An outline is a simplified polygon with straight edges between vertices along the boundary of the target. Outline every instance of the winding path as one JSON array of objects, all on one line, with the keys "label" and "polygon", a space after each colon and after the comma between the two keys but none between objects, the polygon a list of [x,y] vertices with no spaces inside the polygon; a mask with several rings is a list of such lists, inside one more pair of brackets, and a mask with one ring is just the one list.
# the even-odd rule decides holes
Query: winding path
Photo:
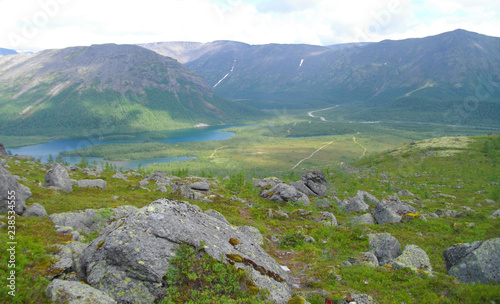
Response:
[{"label": "winding path", "polygon": [[335,141],[332,141],[327,143],[318,149],[316,150],[311,154],[307,157],[301,160],[294,166],[289,170],[293,170],[297,167],[304,161],[311,158],[318,152],[327,146],[333,143]]},{"label": "winding path", "polygon": [[[340,106],[338,105],[331,107],[318,110],[311,111],[307,113],[309,117],[315,118],[316,116],[312,114],[316,112],[324,111],[337,108],[338,107]],[[328,121],[323,117],[321,117],[319,118],[323,121]]]},{"label": "winding path", "polygon": [[[367,148],[362,145],[356,141],[356,137],[353,137],[353,141],[362,148],[364,149],[364,150],[360,158],[360,159],[364,157],[367,151]],[[359,132],[358,133],[359,135]]]}]

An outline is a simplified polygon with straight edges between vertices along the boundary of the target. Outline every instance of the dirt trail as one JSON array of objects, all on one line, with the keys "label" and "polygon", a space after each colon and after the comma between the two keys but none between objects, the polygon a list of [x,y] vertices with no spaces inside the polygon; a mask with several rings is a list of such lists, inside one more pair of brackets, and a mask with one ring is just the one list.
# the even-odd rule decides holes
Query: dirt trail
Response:
[{"label": "dirt trail", "polygon": [[297,167],[304,161],[311,158],[318,152],[327,146],[333,143],[333,141],[327,143],[318,149],[316,150],[311,154],[307,157],[301,160],[294,166],[289,170],[293,170]]}]

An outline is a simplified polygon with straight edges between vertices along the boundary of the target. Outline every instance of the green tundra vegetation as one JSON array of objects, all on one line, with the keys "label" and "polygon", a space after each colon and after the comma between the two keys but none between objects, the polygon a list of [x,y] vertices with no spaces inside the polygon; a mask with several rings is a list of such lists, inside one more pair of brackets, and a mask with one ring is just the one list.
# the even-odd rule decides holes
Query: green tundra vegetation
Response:
[{"label": "green tundra vegetation", "polygon": [[[404,223],[380,225],[353,225],[350,220],[358,214],[347,214],[335,207],[319,210],[313,197],[311,205],[306,207],[291,203],[274,203],[261,198],[250,177],[257,172],[236,167],[227,179],[218,178],[218,169],[204,171],[207,176],[212,176],[213,191],[219,194],[212,203],[190,201],[204,210],[213,209],[221,212],[232,225],[250,225],[258,228],[265,240],[263,248],[282,265],[290,267],[290,273],[302,286],[299,292],[312,304],[324,303],[324,299],[342,299],[350,292],[368,293],[381,303],[492,303],[500,299],[499,285],[464,284],[446,274],[443,250],[456,244],[500,237],[500,221],[488,218],[498,207],[500,192],[498,184],[500,173],[500,135],[467,137],[445,137],[414,141],[388,149],[381,146],[378,152],[370,153],[361,158],[362,150],[349,136],[334,142],[346,146],[344,163],[338,163],[342,158],[330,151],[323,155],[319,152],[310,160],[295,170],[283,170],[272,175],[287,182],[299,179],[302,171],[313,167],[317,162],[324,164],[321,168],[329,182],[329,198],[335,195],[341,199],[355,195],[358,190],[367,191],[380,199],[404,189],[414,194],[416,198],[401,196],[402,201],[412,201],[420,214],[428,214],[440,209],[461,210],[466,206],[472,209],[459,218],[410,218]],[[145,206],[159,198],[185,199],[172,192],[160,193],[152,183],[141,188],[138,183],[144,177],[132,174],[127,181],[110,178],[116,172],[109,166],[99,176],[107,182],[107,190],[74,187],[74,192],[66,193],[42,187],[47,167],[39,163],[7,158],[10,172],[26,179],[21,182],[30,188],[33,194],[26,204],[38,203],[44,206],[49,214],[91,208],[112,208],[122,205]],[[43,294],[51,274],[52,254],[58,250],[55,246],[69,241],[68,236],[56,233],[52,223],[46,218],[34,218],[19,216],[16,221],[18,249],[16,265],[18,295],[8,303],[51,303]],[[244,303],[265,301],[265,295],[254,295],[250,283],[230,267],[225,267],[201,254],[191,260],[181,258],[195,255],[192,248],[181,248],[174,263],[179,265],[178,271],[170,274],[181,282],[202,287],[191,292],[182,284],[173,284],[168,287],[173,296],[163,303],[195,303],[190,294],[225,299],[226,303]],[[423,249],[429,256],[434,272],[432,276],[406,268],[397,270],[386,267],[369,267],[361,265],[341,266],[341,262],[358,257],[369,249],[367,234],[389,232],[404,246],[414,244]],[[321,211],[333,212],[341,225],[330,227],[312,220]],[[296,149],[292,154],[307,152],[293,146],[294,139],[283,136],[282,142],[272,147],[272,153],[280,153],[281,148]],[[208,283],[214,278],[214,270],[223,273],[228,282],[226,288]],[[270,142],[255,142],[255,150],[238,153],[246,153],[242,158],[270,147]],[[291,212],[290,218],[269,218],[269,209]],[[187,178],[192,174],[190,165],[172,172]],[[71,171],[71,177],[77,179],[90,178],[82,171]],[[365,146],[373,147],[369,140],[357,135],[357,142]],[[304,139],[311,145],[326,142],[325,138]],[[292,212],[300,207],[312,215],[302,217]],[[232,195],[251,203],[253,207],[231,200]],[[0,241],[7,243],[6,227],[2,227]],[[0,302],[6,302],[6,287],[2,285]],[[7,267],[0,267],[0,277],[7,277]],[[138,173],[147,174],[157,168],[142,168]],[[8,252],[1,250],[0,259],[6,263]],[[348,153],[357,145],[358,153],[347,158]],[[220,158],[225,149],[219,149],[214,155]],[[91,241],[97,235],[86,235],[86,242]],[[305,235],[314,238],[315,242],[306,241]],[[325,290],[326,296],[314,292],[318,290]],[[387,136],[384,141],[391,142],[395,138]],[[235,140],[246,141],[236,135]]]}]

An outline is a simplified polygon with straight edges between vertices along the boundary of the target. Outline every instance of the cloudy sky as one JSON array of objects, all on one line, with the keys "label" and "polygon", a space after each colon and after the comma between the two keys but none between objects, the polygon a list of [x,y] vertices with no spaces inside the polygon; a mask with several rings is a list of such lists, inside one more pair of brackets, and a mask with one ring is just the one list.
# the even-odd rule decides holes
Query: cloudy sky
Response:
[{"label": "cloudy sky", "polygon": [[351,42],[372,41],[428,36],[460,28],[488,35],[500,37],[500,1],[483,0],[281,0],[71,0],[0,0],[0,47],[21,50],[33,50],[105,43],[139,43],[165,41],[188,41],[207,42],[217,40],[233,40],[254,44],[277,43],[302,43],[322,45]]}]

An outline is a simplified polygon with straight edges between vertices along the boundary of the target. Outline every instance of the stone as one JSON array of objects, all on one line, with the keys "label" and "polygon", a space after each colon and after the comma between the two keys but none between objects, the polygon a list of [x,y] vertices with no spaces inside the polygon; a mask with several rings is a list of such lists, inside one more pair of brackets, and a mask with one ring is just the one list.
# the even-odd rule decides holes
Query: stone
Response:
[{"label": "stone", "polygon": [[471,252],[463,257],[462,259],[448,270],[447,274],[455,277],[463,283],[474,284],[478,283],[487,284],[496,284],[500,283],[500,270],[498,266],[500,265],[500,238],[495,238],[482,242],[482,244]]},{"label": "stone", "polygon": [[203,191],[208,191],[210,188],[210,183],[208,182],[204,182],[200,181],[202,182],[196,182],[191,184],[189,187],[194,190]]},{"label": "stone", "polygon": [[66,169],[63,165],[59,163],[55,163],[47,172],[45,178],[45,187],[52,187],[68,192],[74,191],[72,187],[74,183],[70,178],[68,173]]},{"label": "stone", "polygon": [[89,209],[72,212],[50,214],[49,219],[56,225],[70,227],[75,230],[85,234],[89,234],[94,232],[101,231],[107,225],[113,221],[128,216],[137,210],[137,208],[133,206],[120,206],[116,208]]},{"label": "stone", "polygon": [[53,277],[57,276],[59,278],[65,277],[70,274],[75,274],[75,278],[79,280],[83,280],[85,276],[84,270],[82,266],[82,254],[83,250],[87,247],[87,245],[77,241],[71,242],[66,245],[55,245],[60,251],[54,255],[55,262],[49,267],[49,273],[53,274]]},{"label": "stone", "polygon": [[408,267],[413,270],[417,270],[419,269],[424,271],[428,273],[432,273],[432,267],[428,256],[425,251],[416,245],[406,245],[401,255],[397,257],[391,261],[391,265],[395,270],[403,268]]},{"label": "stone", "polygon": [[312,170],[303,174],[300,181],[290,183],[290,185],[294,187],[299,191],[307,195],[310,195],[318,197],[327,196],[327,181],[324,175],[321,171]]},{"label": "stone", "polygon": [[314,218],[314,220],[323,224],[327,226],[332,226],[330,227],[337,226],[338,226],[338,223],[336,218],[334,214],[330,212],[319,212],[317,216],[317,217]]},{"label": "stone", "polygon": [[376,197],[371,194],[367,192],[362,190],[358,190],[356,196],[360,198],[366,203],[367,201],[371,203],[375,204],[379,203],[379,201]]},{"label": "stone", "polygon": [[394,223],[400,222],[405,214],[412,213],[418,213],[418,211],[414,208],[405,203],[401,202],[397,196],[392,197],[388,197],[378,203],[372,213],[376,222],[379,224]]},{"label": "stone", "polygon": [[450,217],[454,218],[458,217],[459,213],[459,212],[453,210],[441,209],[437,209],[435,213],[438,217],[445,218]]},{"label": "stone", "polygon": [[118,171],[119,172],[115,172],[117,173],[111,177],[114,179],[121,179],[125,181],[128,181],[128,179],[122,172]]},{"label": "stone", "polygon": [[370,250],[377,258],[380,266],[387,264],[392,260],[402,254],[401,245],[397,239],[388,233],[381,233],[377,234],[368,234]]},{"label": "stone", "polygon": [[257,228],[250,226],[240,226],[238,229],[239,232],[246,236],[241,240],[242,242],[249,241],[255,243],[255,244],[260,246],[264,245],[264,239],[260,232]]},{"label": "stone", "polygon": [[48,215],[44,207],[41,205],[37,203],[34,203],[26,208],[26,210],[23,215],[23,216],[32,217],[44,217],[48,216]]},{"label": "stone", "polygon": [[345,303],[353,303],[353,302],[357,304],[378,304],[378,303],[372,296],[367,294],[351,293],[350,295],[350,299],[348,300],[353,300]]},{"label": "stone", "polygon": [[4,143],[0,143],[0,157],[7,157],[8,155],[8,153],[7,153],[3,144]]},{"label": "stone", "polygon": [[143,186],[142,187],[149,185],[149,179],[144,179],[140,181],[139,182],[139,186]]},{"label": "stone", "polygon": [[493,214],[488,217],[490,219],[499,219],[500,217],[500,209],[498,210],[496,210]]},{"label": "stone", "polygon": [[306,194],[299,191],[294,187],[284,183],[277,184],[270,189],[262,192],[260,196],[268,200],[275,202],[302,202],[306,206],[310,205],[310,201]]},{"label": "stone", "polygon": [[367,213],[365,214],[353,217],[351,220],[351,222],[353,225],[366,224],[370,225],[375,223],[374,219],[371,213]]},{"label": "stone", "polygon": [[72,304],[82,304],[86,303],[103,304],[112,304],[117,303],[114,299],[110,297],[105,293],[94,288],[86,284],[80,282],[68,281],[56,279],[49,284],[45,291],[45,295],[57,304],[67,303]]},{"label": "stone", "polygon": [[362,264],[371,267],[378,267],[379,265],[378,259],[377,258],[374,253],[370,252],[362,252],[359,258],[357,259],[356,260],[356,264]]},{"label": "stone", "polygon": [[106,189],[106,185],[107,185],[106,181],[105,181],[101,179],[85,179],[83,180],[78,180],[76,185],[81,188],[95,188]]},{"label": "stone", "polygon": [[181,196],[187,199],[194,200],[200,200],[204,198],[205,194],[199,192],[192,189],[184,184],[184,183],[177,182],[172,185],[172,192]]},{"label": "stone", "polygon": [[284,183],[283,181],[275,177],[268,177],[270,178],[258,179],[253,179],[253,184],[254,188],[258,188],[257,187],[263,190],[267,190],[277,185],[277,184]]},{"label": "stone", "polygon": [[405,189],[398,192],[399,197],[400,196],[406,196],[415,197],[415,195],[409,191]]},{"label": "stone", "polygon": [[285,211],[281,210],[277,210],[269,209],[268,212],[268,218],[275,218],[282,219],[289,218],[289,214]]},{"label": "stone", "polygon": [[261,247],[253,242],[245,241],[245,236],[238,228],[206,215],[199,207],[185,202],[164,199],[160,199],[138,210],[128,217],[111,223],[83,252],[86,281],[91,285],[110,295],[119,303],[155,303],[165,296],[165,289],[162,285],[164,276],[170,266],[169,260],[175,255],[180,244],[186,244],[199,249],[201,245],[206,254],[223,263],[233,263],[236,268],[242,268],[251,277],[258,288],[269,290],[269,300],[279,303],[285,303],[292,297],[292,292],[287,274],[274,259],[269,256]]},{"label": "stone", "polygon": [[358,196],[353,196],[355,197],[350,197],[346,203],[344,209],[346,213],[361,212],[363,212],[369,209],[369,206],[365,203],[363,198]]},{"label": "stone", "polygon": [[332,208],[333,206],[332,202],[331,202],[326,198],[322,198],[324,199],[319,199],[316,203],[316,207],[319,208]]},{"label": "stone", "polygon": [[211,209],[207,210],[206,209],[205,214],[206,214],[215,218],[227,224],[230,224],[222,214],[215,210]]},{"label": "stone", "polygon": [[[14,210],[16,214],[21,215],[25,212],[26,208],[26,200],[31,197],[32,194],[29,188],[19,183],[13,175],[8,171],[4,167],[0,166],[0,213],[6,213],[11,210],[8,206],[14,206]],[[15,202],[15,204],[9,204],[9,202]]]}]

